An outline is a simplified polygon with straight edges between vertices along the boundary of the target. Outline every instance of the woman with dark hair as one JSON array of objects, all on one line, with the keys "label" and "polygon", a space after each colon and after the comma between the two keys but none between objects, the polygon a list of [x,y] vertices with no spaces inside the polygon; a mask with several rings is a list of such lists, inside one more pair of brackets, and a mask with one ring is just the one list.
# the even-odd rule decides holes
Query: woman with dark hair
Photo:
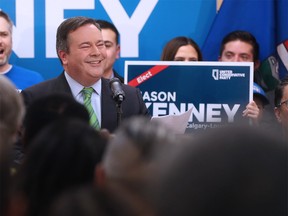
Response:
[{"label": "woman with dark hair", "polygon": [[187,37],[181,36],[174,38],[167,43],[164,48],[161,56],[161,60],[164,61],[202,61],[203,59],[201,51],[199,47],[196,42],[192,39]]}]

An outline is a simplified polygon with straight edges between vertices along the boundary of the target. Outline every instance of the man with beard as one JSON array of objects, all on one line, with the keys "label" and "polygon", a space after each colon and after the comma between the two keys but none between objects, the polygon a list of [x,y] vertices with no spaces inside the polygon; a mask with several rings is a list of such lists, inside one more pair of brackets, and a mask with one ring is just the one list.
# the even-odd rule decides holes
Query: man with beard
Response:
[{"label": "man with beard", "polygon": [[4,12],[0,10],[0,74],[5,76],[12,81],[18,90],[20,91],[28,87],[38,83],[44,80],[42,76],[38,73],[34,71],[23,68],[9,63],[9,59],[12,52],[12,34],[13,24],[11,20],[8,15]]}]

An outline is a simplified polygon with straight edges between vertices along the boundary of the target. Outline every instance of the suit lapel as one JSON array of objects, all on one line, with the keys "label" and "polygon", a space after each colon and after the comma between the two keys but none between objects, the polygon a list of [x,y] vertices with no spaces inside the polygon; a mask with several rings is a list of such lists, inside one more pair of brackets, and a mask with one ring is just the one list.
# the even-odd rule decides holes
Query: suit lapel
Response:
[{"label": "suit lapel", "polygon": [[102,78],[102,83],[101,102],[101,127],[104,128],[108,129],[111,133],[112,132],[116,129],[117,125],[117,113],[116,104],[113,99],[112,96],[112,92],[109,86],[109,80]]},{"label": "suit lapel", "polygon": [[57,77],[56,81],[57,81],[55,84],[55,91],[59,92],[63,92],[71,95],[72,97],[73,95],[71,89],[68,83],[64,74],[64,72],[63,72]]}]

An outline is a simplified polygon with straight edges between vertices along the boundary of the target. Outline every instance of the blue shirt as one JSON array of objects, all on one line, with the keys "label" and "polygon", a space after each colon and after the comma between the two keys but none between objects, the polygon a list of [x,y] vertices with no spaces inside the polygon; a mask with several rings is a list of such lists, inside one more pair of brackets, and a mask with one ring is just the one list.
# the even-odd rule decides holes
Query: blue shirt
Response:
[{"label": "blue shirt", "polygon": [[44,81],[44,79],[41,75],[40,73],[24,68],[14,65],[13,65],[11,69],[6,73],[4,75],[13,82],[17,89],[21,91],[22,90],[26,88],[36,84],[40,82]]}]

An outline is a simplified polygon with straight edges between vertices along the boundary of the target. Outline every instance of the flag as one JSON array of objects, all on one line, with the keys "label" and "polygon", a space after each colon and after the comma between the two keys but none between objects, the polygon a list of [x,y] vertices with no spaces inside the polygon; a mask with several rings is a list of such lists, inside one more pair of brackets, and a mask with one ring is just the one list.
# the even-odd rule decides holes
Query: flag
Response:
[{"label": "flag", "polygon": [[287,11],[288,7],[288,0],[224,0],[215,18],[211,28],[203,45],[202,49],[204,60],[210,61],[214,61],[218,59],[221,42],[225,35],[231,32],[231,31],[240,30],[248,31],[254,35],[260,46],[260,57],[261,65],[258,72],[259,72],[262,78],[260,85],[267,91],[274,89],[281,79],[288,75],[288,15]]},{"label": "flag", "polygon": [[287,77],[288,73],[288,1],[286,0],[275,0],[277,9],[276,13],[277,17],[277,21],[276,26],[277,30],[276,35],[277,33],[277,41],[276,39],[277,45],[277,53],[279,57],[280,61],[279,67],[280,71],[280,78],[282,78],[286,75]]}]

